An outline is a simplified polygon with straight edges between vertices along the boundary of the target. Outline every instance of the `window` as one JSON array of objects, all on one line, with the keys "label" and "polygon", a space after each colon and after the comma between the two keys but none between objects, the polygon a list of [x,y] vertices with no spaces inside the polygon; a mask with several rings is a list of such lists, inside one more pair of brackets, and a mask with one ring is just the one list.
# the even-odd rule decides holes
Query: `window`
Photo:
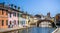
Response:
[{"label": "window", "polygon": [[19,17],[19,13],[17,13],[17,17]]},{"label": "window", "polygon": [[2,9],[2,14],[3,16],[4,12]]},{"label": "window", "polygon": [[23,14],[19,13],[19,17],[22,17],[22,15]]},{"label": "window", "polygon": [[11,14],[10,12],[10,16],[11,18]]},{"label": "window", "polygon": [[6,25],[8,25],[8,20],[6,20]]},{"label": "window", "polygon": [[14,24],[16,25],[16,20],[14,20]]},{"label": "window", "polygon": [[20,14],[20,17],[22,17],[22,14]]},{"label": "window", "polygon": [[60,16],[57,17],[60,19]]},{"label": "window", "polygon": [[4,24],[4,20],[2,20],[2,27]]},{"label": "window", "polygon": [[23,21],[23,24],[25,24],[25,21]]},{"label": "window", "polygon": [[19,24],[19,19],[18,21],[18,26]]},{"label": "window", "polygon": [[16,13],[14,11],[13,16],[17,17],[16,16]]},{"label": "window", "polygon": [[8,10],[6,10],[6,15],[8,15]]},{"label": "window", "polygon": [[12,24],[10,20],[10,26]]}]

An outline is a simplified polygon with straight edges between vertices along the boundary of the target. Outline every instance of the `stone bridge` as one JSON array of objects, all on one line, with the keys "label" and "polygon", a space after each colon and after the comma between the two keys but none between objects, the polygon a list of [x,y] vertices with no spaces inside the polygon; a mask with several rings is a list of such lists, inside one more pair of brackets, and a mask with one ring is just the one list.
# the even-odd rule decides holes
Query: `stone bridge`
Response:
[{"label": "stone bridge", "polygon": [[[35,24],[38,28],[39,26],[42,27],[42,23],[45,27],[51,26],[49,27],[55,27],[54,21],[51,19],[36,19],[30,24]],[[49,26],[46,26],[47,25]]]},{"label": "stone bridge", "polygon": [[36,26],[39,27],[55,27],[54,21],[46,19],[42,20],[38,20],[36,23]]}]

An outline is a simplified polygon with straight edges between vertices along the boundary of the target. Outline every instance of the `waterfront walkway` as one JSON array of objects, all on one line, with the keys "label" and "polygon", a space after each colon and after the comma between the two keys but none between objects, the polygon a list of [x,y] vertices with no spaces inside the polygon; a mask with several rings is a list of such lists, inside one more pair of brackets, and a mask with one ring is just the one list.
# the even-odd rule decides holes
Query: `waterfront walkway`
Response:
[{"label": "waterfront walkway", "polygon": [[60,33],[60,28],[58,28],[51,33]]},{"label": "waterfront walkway", "polygon": [[9,28],[5,29],[0,29],[0,33],[5,32],[13,31],[22,29],[29,28],[27,27],[17,27],[13,28]]}]

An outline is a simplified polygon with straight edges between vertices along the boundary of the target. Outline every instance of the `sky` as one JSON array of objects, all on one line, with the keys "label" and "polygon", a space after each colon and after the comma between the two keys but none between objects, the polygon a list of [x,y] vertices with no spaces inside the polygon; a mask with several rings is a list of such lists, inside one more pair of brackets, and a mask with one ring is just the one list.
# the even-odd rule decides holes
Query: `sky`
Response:
[{"label": "sky", "polygon": [[27,12],[32,15],[40,14],[47,15],[48,12],[52,13],[51,14],[51,16],[54,16],[58,13],[60,13],[60,0],[0,0],[0,3],[5,2],[7,4],[13,4],[20,7],[22,9],[19,9],[25,12]]}]

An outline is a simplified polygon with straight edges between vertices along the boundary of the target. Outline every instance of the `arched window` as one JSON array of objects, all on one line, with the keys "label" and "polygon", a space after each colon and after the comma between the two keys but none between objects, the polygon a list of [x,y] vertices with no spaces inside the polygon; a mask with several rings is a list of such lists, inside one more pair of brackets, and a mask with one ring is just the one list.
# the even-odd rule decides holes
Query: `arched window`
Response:
[{"label": "arched window", "polygon": [[10,20],[10,26],[12,24]]}]

